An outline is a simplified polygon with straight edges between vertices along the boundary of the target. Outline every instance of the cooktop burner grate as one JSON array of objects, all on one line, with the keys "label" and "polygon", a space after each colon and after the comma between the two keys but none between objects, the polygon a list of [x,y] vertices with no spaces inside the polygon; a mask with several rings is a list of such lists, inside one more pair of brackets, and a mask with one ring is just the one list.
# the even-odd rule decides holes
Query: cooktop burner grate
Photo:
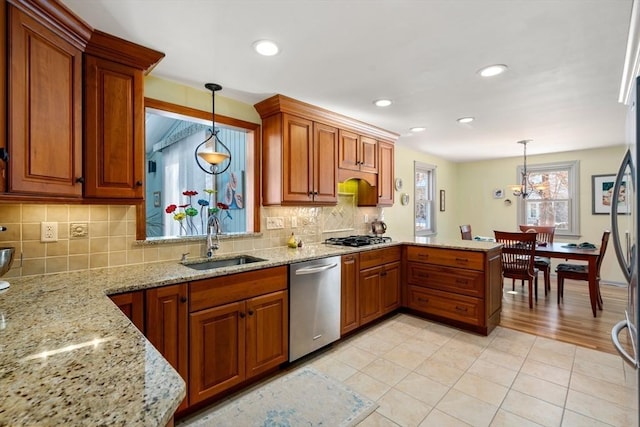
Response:
[{"label": "cooktop burner grate", "polygon": [[329,238],[325,240],[325,244],[359,247],[359,246],[363,246],[377,244],[390,242],[393,240],[389,237],[377,236],[361,235],[344,237]]}]

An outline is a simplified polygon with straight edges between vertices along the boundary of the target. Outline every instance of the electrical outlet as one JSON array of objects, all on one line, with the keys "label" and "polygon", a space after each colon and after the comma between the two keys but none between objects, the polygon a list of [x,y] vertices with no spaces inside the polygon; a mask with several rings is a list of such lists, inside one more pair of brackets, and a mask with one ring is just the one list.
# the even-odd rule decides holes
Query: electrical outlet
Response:
[{"label": "electrical outlet", "polygon": [[284,218],[282,217],[267,217],[266,221],[266,225],[267,229],[283,229],[284,227]]},{"label": "electrical outlet", "polygon": [[41,222],[41,242],[58,242],[58,222]]},{"label": "electrical outlet", "polygon": [[364,214],[363,219],[365,220],[362,222],[367,223],[368,223],[369,218],[367,214]]},{"label": "electrical outlet", "polygon": [[291,228],[297,228],[298,226],[297,221],[297,217],[293,216],[292,218],[291,216]]}]

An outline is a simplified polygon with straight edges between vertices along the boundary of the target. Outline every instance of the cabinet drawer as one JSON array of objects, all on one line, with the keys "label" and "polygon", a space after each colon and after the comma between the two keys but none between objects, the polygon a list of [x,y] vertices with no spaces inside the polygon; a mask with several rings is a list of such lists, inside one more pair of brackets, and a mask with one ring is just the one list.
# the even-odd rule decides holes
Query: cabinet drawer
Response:
[{"label": "cabinet drawer", "polygon": [[433,290],[411,285],[408,285],[408,304],[409,308],[417,310],[426,313],[457,321],[480,326],[483,326],[484,312],[483,306],[481,300],[475,298]]},{"label": "cabinet drawer", "polygon": [[401,255],[401,246],[394,246],[394,247],[360,252],[360,266],[361,270],[392,262],[400,261]]},{"label": "cabinet drawer", "polygon": [[192,312],[273,292],[287,289],[287,266],[280,266],[271,268],[257,270],[191,282],[189,288],[189,311]]},{"label": "cabinet drawer", "polygon": [[459,293],[480,298],[484,297],[484,276],[482,272],[473,270],[458,269],[447,267],[434,266],[426,264],[410,262],[407,266],[407,280],[409,284],[429,287],[451,292]]},{"label": "cabinet drawer", "polygon": [[407,257],[408,261],[422,262],[432,264],[472,269],[477,270],[483,270],[484,266],[484,254],[481,252],[467,251],[451,249],[445,249],[426,247],[409,246],[407,249]]}]

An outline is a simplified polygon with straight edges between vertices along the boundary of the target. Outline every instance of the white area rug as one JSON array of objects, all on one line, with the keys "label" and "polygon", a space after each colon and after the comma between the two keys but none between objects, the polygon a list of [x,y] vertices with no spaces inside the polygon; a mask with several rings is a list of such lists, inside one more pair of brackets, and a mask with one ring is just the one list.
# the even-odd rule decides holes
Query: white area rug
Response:
[{"label": "white area rug", "polygon": [[331,427],[338,426],[354,426],[364,419],[378,407],[376,403],[350,389],[346,385],[323,374],[308,366],[303,367],[270,382],[215,409],[212,413],[204,415],[193,423],[189,422],[188,426],[207,427],[269,426],[274,427],[321,426]]}]

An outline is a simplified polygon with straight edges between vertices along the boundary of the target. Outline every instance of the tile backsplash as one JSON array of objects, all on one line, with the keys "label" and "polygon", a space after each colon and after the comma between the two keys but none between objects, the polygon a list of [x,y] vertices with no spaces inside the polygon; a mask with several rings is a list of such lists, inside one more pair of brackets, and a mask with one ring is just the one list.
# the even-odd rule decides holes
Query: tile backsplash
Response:
[{"label": "tile backsplash", "polygon": [[[12,267],[5,277],[26,276],[173,260],[178,261],[184,253],[189,253],[188,257],[201,257],[204,253],[205,238],[196,238],[141,242],[136,240],[136,206],[112,205],[64,205],[8,204],[0,206],[0,225],[8,229],[0,234],[0,245],[4,247],[15,246],[16,252]],[[320,243],[329,237],[369,233],[370,225],[365,219],[372,220],[380,214],[379,208],[358,208],[355,203],[356,197],[352,194],[340,193],[338,205],[327,207],[261,207],[261,232],[249,235],[221,237],[221,247],[217,254],[284,246],[292,232],[306,244]],[[58,241],[47,243],[40,242],[41,222],[56,222],[58,226]],[[266,230],[266,220],[269,216],[284,218],[284,229]],[[87,229],[87,234],[78,236],[69,229],[73,226]]]}]

